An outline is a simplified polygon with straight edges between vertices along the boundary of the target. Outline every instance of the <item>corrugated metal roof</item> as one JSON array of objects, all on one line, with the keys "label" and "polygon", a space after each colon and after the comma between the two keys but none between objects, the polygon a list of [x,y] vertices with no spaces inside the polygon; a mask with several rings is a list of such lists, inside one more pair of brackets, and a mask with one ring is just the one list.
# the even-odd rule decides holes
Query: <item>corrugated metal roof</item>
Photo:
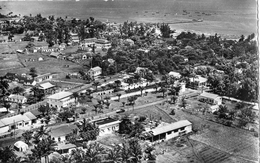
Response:
[{"label": "corrugated metal roof", "polygon": [[6,125],[14,124],[15,123],[24,121],[25,122],[31,121],[30,120],[27,116],[19,114],[18,115],[2,119],[1,121]]},{"label": "corrugated metal roof", "polygon": [[2,127],[6,126],[0,119],[0,127]]},{"label": "corrugated metal roof", "polygon": [[50,99],[54,99],[59,100],[67,97],[72,95],[72,93],[71,92],[67,92],[63,91],[64,92],[60,92],[52,95],[47,98]]},{"label": "corrugated metal roof", "polygon": [[52,126],[50,134],[52,137],[56,137],[65,136],[73,132],[74,129],[78,129],[79,128],[75,125],[61,125],[63,126],[53,127]]},{"label": "corrugated metal roof", "polygon": [[202,92],[204,93],[200,94],[200,96],[208,98],[215,99],[218,97],[219,97],[219,95],[206,92]]},{"label": "corrugated metal roof", "polygon": [[46,83],[40,84],[40,87],[42,87],[42,89],[48,89],[54,87],[55,87],[55,86],[48,82]]},{"label": "corrugated metal roof", "polygon": [[37,117],[33,114],[31,112],[27,112],[23,114],[26,116],[31,120],[37,119]]},{"label": "corrugated metal roof", "polygon": [[168,132],[169,131],[170,131],[181,128],[181,127],[185,127],[191,125],[192,123],[187,120],[182,120],[180,121],[166,125],[161,127],[157,127],[157,128],[151,130],[153,134],[153,135],[157,135]]}]

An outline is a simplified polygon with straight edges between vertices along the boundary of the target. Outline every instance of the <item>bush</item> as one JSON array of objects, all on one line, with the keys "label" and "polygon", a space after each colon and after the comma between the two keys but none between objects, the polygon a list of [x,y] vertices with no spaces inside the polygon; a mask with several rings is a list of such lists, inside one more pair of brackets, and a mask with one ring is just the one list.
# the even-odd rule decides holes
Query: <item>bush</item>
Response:
[{"label": "bush", "polygon": [[258,137],[258,132],[254,132],[254,136],[257,137]]}]

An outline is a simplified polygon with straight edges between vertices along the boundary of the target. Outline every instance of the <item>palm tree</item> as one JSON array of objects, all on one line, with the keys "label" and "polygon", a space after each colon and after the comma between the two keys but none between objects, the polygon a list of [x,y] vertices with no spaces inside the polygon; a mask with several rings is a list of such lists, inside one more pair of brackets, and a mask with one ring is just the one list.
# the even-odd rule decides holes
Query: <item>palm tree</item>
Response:
[{"label": "palm tree", "polygon": [[25,92],[25,89],[21,87],[17,86],[18,87],[13,88],[12,92],[14,93],[12,94],[21,94]]},{"label": "palm tree", "polygon": [[97,87],[101,84],[100,83],[96,81],[93,83],[93,87],[94,85],[96,87],[96,91],[97,91]]},{"label": "palm tree", "polygon": [[76,103],[79,96],[80,95],[76,92],[73,92],[72,96],[73,96],[75,100],[75,104]]},{"label": "palm tree", "polygon": [[121,94],[119,93],[117,94],[118,98],[118,101],[120,101]]},{"label": "palm tree", "polygon": [[37,142],[37,145],[31,150],[32,152],[32,156],[33,156],[38,159],[42,159],[40,158],[44,157],[45,163],[48,163],[49,162],[49,158],[48,155],[55,151],[54,145],[55,147],[55,141],[50,138],[52,137],[50,137],[42,139],[38,144]]},{"label": "palm tree", "polygon": [[165,96],[165,92],[166,94],[167,90],[165,87],[163,87],[159,90],[163,93],[163,99]]},{"label": "palm tree", "polygon": [[101,161],[101,157],[100,157],[103,153],[104,155],[105,150],[99,143],[95,142],[96,143],[92,143],[86,146],[85,147],[85,152],[83,158],[84,158],[84,162],[93,163],[100,163]]},{"label": "palm tree", "polygon": [[0,83],[1,95],[2,93],[1,97],[3,97],[7,94],[5,93],[8,93],[9,84],[5,77],[0,77]]},{"label": "palm tree", "polygon": [[33,136],[32,137],[33,132],[28,130],[26,130],[22,135],[23,138],[26,144],[30,144],[29,143]]},{"label": "palm tree", "polygon": [[115,162],[120,162],[122,160],[121,155],[121,146],[117,145],[114,147],[112,148],[114,149],[110,149],[108,150],[106,160],[112,162],[117,163]]},{"label": "palm tree", "polygon": [[8,160],[10,160],[12,158],[16,157],[15,152],[14,154],[14,150],[11,146],[7,146],[5,147],[0,147],[0,157],[1,155],[0,160],[2,162],[8,162]]},{"label": "palm tree", "polygon": [[142,96],[144,88],[145,87],[139,86],[139,89],[141,93],[141,97]]}]

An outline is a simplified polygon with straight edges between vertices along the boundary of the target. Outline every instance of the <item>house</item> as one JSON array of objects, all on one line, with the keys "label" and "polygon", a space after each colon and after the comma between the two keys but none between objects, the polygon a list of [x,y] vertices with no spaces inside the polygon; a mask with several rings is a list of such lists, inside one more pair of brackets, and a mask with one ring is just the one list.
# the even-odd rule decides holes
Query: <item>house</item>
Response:
[{"label": "house", "polygon": [[14,145],[14,149],[15,149],[20,152],[26,152],[24,151],[28,150],[29,146],[25,143],[22,141],[17,141]]},{"label": "house", "polygon": [[47,73],[45,74],[43,74],[36,77],[33,79],[37,82],[35,83],[38,83],[49,80],[53,79],[54,75],[55,74]]},{"label": "house", "polygon": [[57,142],[63,142],[67,140],[67,136],[73,133],[77,134],[78,130],[79,130],[77,126],[73,124],[63,124],[65,125],[55,126],[50,128],[50,130],[49,134],[53,140],[55,140]]},{"label": "house", "polygon": [[87,73],[91,78],[94,78],[102,74],[102,68],[101,68],[98,66],[95,67],[90,69]]},{"label": "house", "polygon": [[38,87],[39,89],[43,90],[44,93],[47,94],[51,93],[55,91],[55,87],[57,86],[51,84],[50,82],[46,82],[46,83],[39,84]]},{"label": "house", "polygon": [[60,57],[60,53],[58,52],[51,52],[49,56],[51,57],[58,58]]},{"label": "house", "polygon": [[6,124],[1,121],[3,120],[0,120],[0,136],[3,136],[1,135],[8,132],[10,128],[8,124],[7,126]]},{"label": "house", "polygon": [[66,48],[66,43],[61,43],[59,46],[59,50],[65,50]]},{"label": "house", "polygon": [[10,129],[21,129],[27,126],[30,126],[31,125],[31,121],[30,118],[29,118],[25,115],[23,115],[19,114],[17,115],[10,117],[1,119],[1,122],[7,126],[9,126]]},{"label": "house", "polygon": [[222,103],[222,97],[216,94],[205,92],[204,92],[200,94],[200,97],[201,101],[208,103],[212,105],[221,105]]},{"label": "house", "polygon": [[126,46],[130,46],[134,45],[134,41],[130,39],[126,39],[124,42],[124,43]]},{"label": "house", "polygon": [[148,73],[152,73],[152,71],[147,68],[141,67],[137,67],[135,71],[135,73],[141,75],[139,76],[143,77]]},{"label": "house", "polygon": [[36,123],[37,117],[31,112],[27,112],[23,114],[28,117],[31,121],[32,125],[34,123]]},{"label": "house", "polygon": [[100,136],[106,135],[107,134],[111,134],[119,130],[119,125],[121,122],[121,121],[113,119],[113,118],[108,117],[106,118],[99,119],[95,120],[89,122],[92,123],[98,126],[99,130],[100,130],[99,135]]},{"label": "house", "polygon": [[75,102],[75,98],[72,98],[72,94],[73,93],[69,92],[61,91],[63,92],[59,92],[48,97],[47,98],[47,102],[51,107],[55,107],[59,109],[63,108],[64,107],[68,107],[70,104]]},{"label": "house", "polygon": [[197,76],[193,78],[189,78],[190,84],[194,86],[195,87],[202,87],[206,86],[207,82],[207,78],[202,77],[199,75],[195,75]]},{"label": "house", "polygon": [[178,72],[171,71],[170,73],[169,71],[169,76],[172,76],[178,79],[182,78],[181,77],[181,74]]},{"label": "house", "polygon": [[153,129],[150,129],[144,132],[143,132],[141,136],[143,140],[147,140],[151,142],[159,141],[164,140],[168,140],[182,135],[185,134],[192,132],[192,123],[187,120],[182,120],[180,121],[176,121],[178,122],[168,124],[163,126],[159,126]]},{"label": "house", "polygon": [[23,96],[14,94],[12,94],[8,96],[8,101],[12,102],[19,103],[23,104],[27,102],[27,98]]},{"label": "house", "polygon": [[60,154],[70,154],[72,151],[73,150],[77,148],[77,146],[73,144],[69,143],[67,144],[61,143],[63,144],[57,144],[59,145],[55,146],[55,150]]},{"label": "house", "polygon": [[98,48],[110,48],[111,47],[111,43],[107,40],[103,39],[97,39],[95,42],[95,46]]},{"label": "house", "polygon": [[86,38],[88,39],[84,39],[84,40],[81,45],[81,46],[88,47],[93,47],[91,46],[95,45],[95,43],[97,40],[97,38]]},{"label": "house", "polygon": [[36,83],[34,79],[30,76],[25,75],[21,74],[23,75],[19,75],[14,73],[7,73],[5,76],[6,79],[10,81],[15,81],[25,85],[32,86],[36,85]]},{"label": "house", "polygon": [[37,110],[32,110],[30,111],[37,119],[42,117],[42,113],[40,112],[36,109]]},{"label": "house", "polygon": [[103,90],[95,92],[94,91],[91,95],[94,97],[103,96],[101,95],[106,95],[114,93],[114,89],[109,89],[105,90],[103,92]]}]

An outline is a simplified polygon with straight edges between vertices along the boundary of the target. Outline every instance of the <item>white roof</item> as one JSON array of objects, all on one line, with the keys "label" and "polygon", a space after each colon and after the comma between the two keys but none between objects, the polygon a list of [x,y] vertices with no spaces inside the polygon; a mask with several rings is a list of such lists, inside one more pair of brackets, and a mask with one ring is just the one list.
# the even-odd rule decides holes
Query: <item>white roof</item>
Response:
[{"label": "white roof", "polygon": [[55,86],[48,82],[46,83],[40,84],[40,87],[43,89],[48,89],[53,87]]},{"label": "white roof", "polygon": [[208,98],[215,99],[218,97],[221,97],[219,95],[211,93],[205,92],[204,92],[200,94],[200,96]]},{"label": "white roof", "polygon": [[90,69],[90,71],[98,71],[102,69],[98,66],[95,67]]},{"label": "white roof", "polygon": [[[197,82],[202,83],[207,82],[207,78],[202,77],[199,75],[197,75],[194,79],[194,81],[199,81]],[[190,78],[190,81],[193,81],[193,78]]]},{"label": "white roof", "polygon": [[14,116],[6,118],[5,118],[1,120],[5,125],[8,125],[23,121],[26,122],[30,121],[30,119],[25,115],[23,115],[19,114]]},{"label": "white roof", "polygon": [[180,73],[171,71],[170,73],[169,71],[169,75],[172,76],[179,78],[181,77],[181,74]]},{"label": "white roof", "polygon": [[16,99],[22,100],[27,98],[25,97],[20,95],[12,94],[7,98]]},{"label": "white roof", "polygon": [[152,129],[152,131],[153,135],[157,135],[168,132],[169,131],[170,131],[181,128],[181,127],[185,127],[191,125],[192,123],[187,120],[180,120],[180,121],[166,125],[161,127],[156,127],[158,128]]},{"label": "white roof", "polygon": [[17,148],[28,147],[28,146],[25,142],[21,141],[18,141],[13,145],[16,146]]},{"label": "white roof", "polygon": [[71,92],[67,92],[63,91],[52,95],[47,98],[50,99],[56,99],[57,100],[65,98],[72,95],[72,93]]}]

